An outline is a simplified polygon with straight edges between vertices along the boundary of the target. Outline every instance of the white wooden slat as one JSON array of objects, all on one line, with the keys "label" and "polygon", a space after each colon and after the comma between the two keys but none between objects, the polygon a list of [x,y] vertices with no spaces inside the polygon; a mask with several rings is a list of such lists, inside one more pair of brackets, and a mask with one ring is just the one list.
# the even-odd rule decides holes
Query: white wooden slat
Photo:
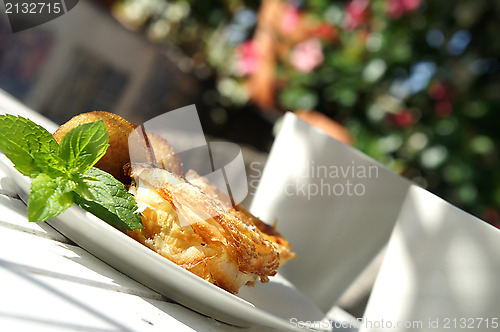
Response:
[{"label": "white wooden slat", "polygon": [[33,274],[48,276],[62,281],[67,280],[117,292],[127,293],[160,300],[164,299],[161,295],[138,283],[119,272],[79,247],[69,244],[59,242],[3,227],[0,232],[0,262],[17,268]]},{"label": "white wooden slat", "polygon": [[[86,285],[56,279],[44,276],[34,275],[21,270],[0,266],[0,277],[3,281],[0,287],[0,293],[3,300],[0,304],[0,318],[3,322],[2,328],[8,331],[20,331],[19,327],[27,324],[36,326],[36,331],[40,331],[39,326],[52,331],[57,329],[68,330],[107,331],[153,331],[161,325],[168,330],[179,331],[193,331],[193,330],[140,297],[110,291]],[[17,288],[10,287],[11,284],[16,284]],[[179,306],[170,302],[169,306]]]}]

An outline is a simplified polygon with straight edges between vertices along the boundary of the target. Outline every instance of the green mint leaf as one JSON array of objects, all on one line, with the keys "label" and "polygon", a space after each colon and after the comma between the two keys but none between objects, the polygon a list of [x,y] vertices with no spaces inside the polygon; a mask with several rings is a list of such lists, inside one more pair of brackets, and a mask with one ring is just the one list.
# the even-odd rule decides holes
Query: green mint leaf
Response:
[{"label": "green mint leaf", "polygon": [[102,120],[83,124],[72,129],[65,135],[61,141],[59,155],[62,159],[66,161],[68,169],[74,174],[79,173],[81,174],[86,172],[91,167],[105,154],[108,146],[108,132]]},{"label": "green mint leaf", "polygon": [[74,191],[76,194],[74,199],[76,203],[89,212],[97,216],[111,225],[120,229],[130,230],[143,228],[142,221],[139,213],[136,212],[138,208],[136,203],[132,196],[128,192],[123,184],[117,180],[111,175],[99,169],[92,167],[87,173],[81,176]]},{"label": "green mint leaf", "polygon": [[50,154],[57,153],[59,146],[51,134],[47,130],[27,119],[10,115],[0,115],[0,148],[5,154],[14,164],[16,169],[22,174],[33,178],[40,174],[40,170],[39,165],[35,159],[36,153],[45,153]]},{"label": "green mint leaf", "polygon": [[53,178],[62,177],[69,179],[70,177],[70,173],[66,167],[66,162],[59,157],[58,154],[38,152],[34,154],[34,160],[36,165],[40,172],[49,176]]},{"label": "green mint leaf", "polygon": [[53,178],[45,174],[40,174],[32,181],[28,203],[28,218],[30,222],[38,222],[53,218],[63,212],[74,203],[72,190],[76,186],[73,182],[65,178]]}]

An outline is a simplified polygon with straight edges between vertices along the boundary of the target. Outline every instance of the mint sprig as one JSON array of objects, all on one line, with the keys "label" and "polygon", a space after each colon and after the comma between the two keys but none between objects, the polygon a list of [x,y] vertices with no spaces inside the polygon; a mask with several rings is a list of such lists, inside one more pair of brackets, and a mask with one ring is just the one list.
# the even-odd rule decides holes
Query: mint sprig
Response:
[{"label": "mint sprig", "polygon": [[109,174],[92,166],[105,154],[108,146],[108,133],[102,120],[84,124],[76,127],[69,131],[63,138],[60,145],[47,130],[27,119],[10,115],[1,115],[0,120],[0,148],[11,161],[19,172],[34,179],[31,185],[28,206],[28,220],[35,222],[44,221],[55,217],[75,203],[114,226],[118,228],[130,230],[143,228],[140,216],[137,212],[137,204],[124,185]]}]

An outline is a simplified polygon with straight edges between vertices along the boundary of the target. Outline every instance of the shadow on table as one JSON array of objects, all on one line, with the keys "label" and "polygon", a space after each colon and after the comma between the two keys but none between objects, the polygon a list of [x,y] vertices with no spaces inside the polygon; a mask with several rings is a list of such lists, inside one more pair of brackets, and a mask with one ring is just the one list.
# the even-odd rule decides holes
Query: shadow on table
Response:
[{"label": "shadow on table", "polygon": [[100,329],[95,327],[87,326],[83,324],[62,322],[49,319],[43,319],[30,314],[30,311],[25,314],[0,313],[0,317],[2,317],[30,322],[45,326],[53,326],[54,328],[58,328],[76,330],[109,331],[133,331],[126,326],[122,324],[117,320],[101,312],[82,302],[77,298],[65,292],[58,290],[42,280],[36,278],[25,270],[22,266],[4,260],[0,260],[0,268],[5,269],[14,274],[18,277],[31,284],[53,294],[63,300],[96,317],[114,327],[110,329]]}]

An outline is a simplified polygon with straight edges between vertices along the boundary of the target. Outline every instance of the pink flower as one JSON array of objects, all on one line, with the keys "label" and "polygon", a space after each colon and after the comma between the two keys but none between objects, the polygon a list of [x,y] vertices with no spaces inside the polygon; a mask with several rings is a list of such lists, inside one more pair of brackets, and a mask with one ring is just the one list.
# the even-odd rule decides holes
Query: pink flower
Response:
[{"label": "pink flower", "polygon": [[394,114],[388,114],[388,117],[390,121],[391,121],[398,126],[402,128],[406,128],[411,126],[414,122],[414,117],[411,111],[407,109],[403,109]]},{"label": "pink flower", "polygon": [[310,72],[322,63],[324,59],[324,57],[320,40],[316,38],[310,38],[296,45],[291,52],[290,57],[290,61],[293,67],[298,70],[306,73]]},{"label": "pink flower", "polygon": [[253,41],[247,41],[241,44],[236,48],[235,52],[237,59],[237,70],[240,74],[245,75],[249,75],[255,72],[259,65],[259,53],[255,44]]},{"label": "pink flower", "polygon": [[354,0],[345,6],[346,15],[342,23],[345,28],[351,30],[355,28],[360,25],[366,21],[368,15],[369,5],[369,0]]},{"label": "pink flower", "polygon": [[299,22],[300,17],[299,10],[294,6],[290,4],[286,4],[284,10],[283,14],[281,18],[280,26],[280,30],[284,35],[288,35],[292,34],[297,27]]},{"label": "pink flower", "polygon": [[392,19],[397,19],[407,12],[415,10],[420,6],[421,2],[421,0],[387,0],[387,11],[389,15]]}]

